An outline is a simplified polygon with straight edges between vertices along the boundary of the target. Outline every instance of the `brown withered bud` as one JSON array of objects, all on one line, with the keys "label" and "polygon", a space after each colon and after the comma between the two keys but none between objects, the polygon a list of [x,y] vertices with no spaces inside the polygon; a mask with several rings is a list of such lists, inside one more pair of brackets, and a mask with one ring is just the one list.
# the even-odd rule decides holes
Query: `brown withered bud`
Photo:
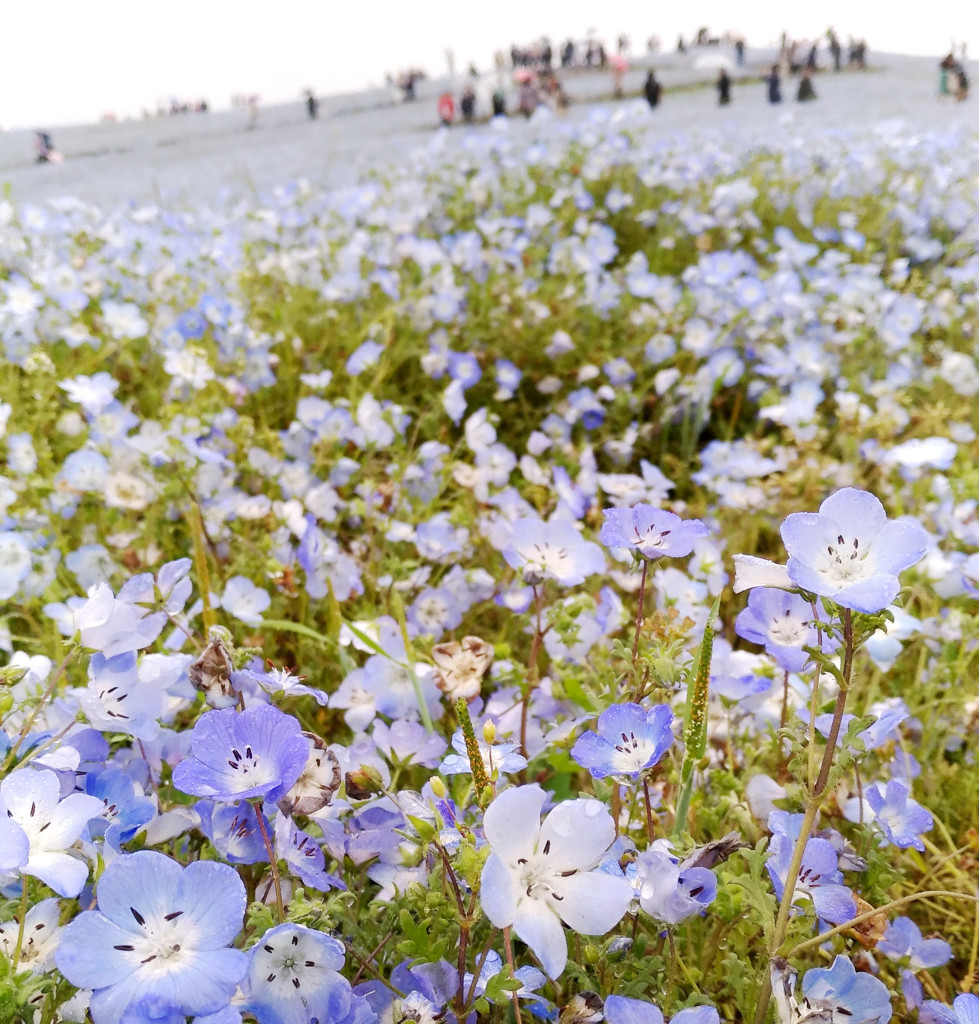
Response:
[{"label": "brown withered bud", "polygon": [[226,640],[224,635],[227,631],[215,627],[210,631],[208,644],[198,659],[188,666],[188,675],[193,686],[204,694],[206,703],[213,709],[220,709],[232,707],[237,703],[238,696],[233,689],[230,679],[233,666],[229,645],[230,639]]},{"label": "brown withered bud", "polygon": [[384,791],[384,783],[377,769],[370,766],[363,766],[351,772],[346,773],[344,779],[346,794],[351,800],[365,800]]},{"label": "brown withered bud", "polygon": [[492,663],[494,654],[492,646],[476,636],[465,636],[461,642],[452,641],[436,645],[432,650],[432,657],[436,667],[434,677],[437,686],[453,701],[461,698],[471,702],[480,692],[482,679]]},{"label": "brown withered bud", "polygon": [[[866,949],[873,949],[883,937],[888,925],[888,916],[886,912],[881,912],[853,926],[848,932]],[[857,909],[857,917],[876,909],[858,895],[854,895]]]},{"label": "brown withered bud", "polygon": [[681,864],[681,869],[686,870],[696,867],[711,869],[727,860],[734,852],[751,846],[736,832],[731,832],[719,839],[693,850]]},{"label": "brown withered bud", "polygon": [[310,752],[302,773],[291,789],[277,804],[280,811],[287,816],[300,815],[309,816],[329,805],[341,784],[341,768],[336,756],[326,745],[324,740],[312,733],[304,732],[304,736],[310,741]]}]

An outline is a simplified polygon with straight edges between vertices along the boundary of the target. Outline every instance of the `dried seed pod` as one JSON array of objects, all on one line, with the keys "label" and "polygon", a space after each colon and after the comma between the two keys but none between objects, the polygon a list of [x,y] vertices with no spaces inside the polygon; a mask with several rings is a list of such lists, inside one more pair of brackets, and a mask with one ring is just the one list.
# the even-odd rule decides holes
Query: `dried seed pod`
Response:
[{"label": "dried seed pod", "polygon": [[313,733],[303,732],[304,736],[310,741],[310,752],[302,774],[286,795],[277,804],[280,811],[287,816],[300,815],[309,816],[329,805],[340,786],[341,770],[337,757],[327,746],[323,739]]},{"label": "dried seed pod", "polygon": [[232,707],[236,704],[238,699],[230,680],[233,664],[228,642],[223,635],[224,630],[212,629],[208,645],[197,660],[188,667],[188,675],[193,686],[204,694],[206,703],[212,708],[217,709]]},{"label": "dried seed pod", "polygon": [[480,694],[482,679],[492,663],[494,651],[491,645],[476,636],[465,636],[461,642],[453,641],[436,645],[432,650],[432,656],[436,666],[434,677],[437,686],[453,700],[461,698],[470,701]]}]

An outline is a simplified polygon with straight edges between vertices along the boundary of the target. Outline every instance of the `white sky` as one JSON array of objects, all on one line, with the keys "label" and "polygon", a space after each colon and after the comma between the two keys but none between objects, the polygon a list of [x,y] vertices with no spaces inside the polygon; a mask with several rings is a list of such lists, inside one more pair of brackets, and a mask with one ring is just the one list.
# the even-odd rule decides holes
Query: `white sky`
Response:
[{"label": "white sky", "polygon": [[213,108],[227,107],[231,93],[258,93],[266,103],[296,99],[307,86],[320,94],[358,89],[383,82],[385,72],[416,64],[437,75],[446,71],[445,48],[453,49],[458,69],[473,61],[483,70],[491,65],[493,52],[514,42],[527,43],[546,32],[556,45],[569,35],[581,39],[591,28],[610,45],[620,31],[630,34],[634,52],[654,33],[671,49],[680,31],[688,38],[701,24],[720,34],[728,28],[743,33],[751,46],[773,43],[784,28],[797,39],[822,35],[831,24],[845,43],[848,34],[867,37],[871,50],[943,55],[952,39],[967,40],[979,55],[979,6],[972,0],[933,0],[924,7],[909,0],[692,0],[688,4],[645,0],[168,0],[0,0],[0,128],[35,127],[96,120],[108,110],[125,117],[170,100],[207,97]]}]

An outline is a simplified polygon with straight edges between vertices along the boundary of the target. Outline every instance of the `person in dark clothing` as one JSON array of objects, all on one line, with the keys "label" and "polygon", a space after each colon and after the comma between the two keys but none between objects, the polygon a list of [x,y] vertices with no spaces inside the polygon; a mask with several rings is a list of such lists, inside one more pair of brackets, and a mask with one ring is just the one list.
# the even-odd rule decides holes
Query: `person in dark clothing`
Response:
[{"label": "person in dark clothing", "polygon": [[812,70],[807,66],[803,71],[798,87],[797,98],[797,102],[806,102],[815,100],[817,97],[812,82]]},{"label": "person in dark clothing", "polygon": [[643,90],[648,103],[651,108],[656,108],[659,104],[662,92],[662,88],[655,76],[655,72],[650,69],[645,80]]},{"label": "person in dark clothing", "polygon": [[319,103],[312,90],[307,90],[306,95],[306,105],[309,119],[314,120],[318,118]]},{"label": "person in dark clothing", "polygon": [[957,88],[955,93],[957,101],[961,102],[966,100],[968,96],[969,80],[963,65],[957,61],[952,72],[955,76]]},{"label": "person in dark clothing", "polygon": [[492,108],[494,117],[502,116],[506,116],[506,92],[502,84],[498,84],[492,95]]},{"label": "person in dark clothing", "polygon": [[728,105],[731,100],[731,79],[723,67],[719,72],[716,85],[719,105]]},{"label": "person in dark clothing", "polygon": [[829,29],[827,33],[830,51],[833,61],[835,72],[839,72],[841,68],[842,47],[838,38],[833,29]]},{"label": "person in dark clothing", "polygon": [[778,64],[773,64],[769,73],[764,79],[767,87],[768,103],[775,104],[781,103],[782,99],[781,86],[781,81]]},{"label": "person in dark clothing", "polygon": [[474,120],[476,101],[476,94],[474,90],[471,86],[467,86],[460,98],[460,108],[464,123],[471,124]]},{"label": "person in dark clothing", "polygon": [[36,160],[38,163],[49,162],[56,162],[55,159],[56,152],[52,138],[47,132],[41,131],[35,131],[35,148]]}]

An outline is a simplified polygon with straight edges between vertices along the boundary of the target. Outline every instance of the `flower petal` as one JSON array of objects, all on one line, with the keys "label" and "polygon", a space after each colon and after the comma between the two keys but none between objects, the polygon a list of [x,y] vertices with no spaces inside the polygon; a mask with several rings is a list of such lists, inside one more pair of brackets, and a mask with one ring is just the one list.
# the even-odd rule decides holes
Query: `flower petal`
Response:
[{"label": "flower petal", "polygon": [[538,855],[546,855],[548,865],[556,872],[571,870],[586,870],[595,866],[615,839],[614,823],[604,803],[591,799],[578,799],[558,804],[548,815],[541,826],[537,849]]},{"label": "flower petal", "polygon": [[579,933],[589,935],[601,935],[613,928],[624,916],[633,897],[632,887],[625,878],[593,871],[560,878],[552,882],[552,888],[555,898],[560,896],[560,902],[552,905],[567,925]]},{"label": "flower petal", "polygon": [[516,911],[518,894],[517,881],[514,874],[497,854],[491,853],[484,865],[481,878],[480,897],[483,910],[492,923],[498,927],[507,927],[512,923]]},{"label": "flower petal", "polygon": [[557,978],[564,970],[567,960],[567,943],[560,920],[552,911],[543,899],[523,899],[519,906],[513,922],[513,930],[520,939],[525,942],[543,966],[545,973],[551,978]]},{"label": "flower petal", "polygon": [[495,798],[486,811],[484,818],[484,833],[494,852],[510,865],[515,865],[520,858],[528,859],[533,854],[540,827],[540,814],[548,795],[538,785],[528,785],[506,790]]},{"label": "flower petal", "polygon": [[769,560],[749,555],[739,554],[734,556],[735,576],[733,587],[734,594],[756,587],[772,587],[785,590],[795,590],[796,585],[789,576],[785,566]]}]

